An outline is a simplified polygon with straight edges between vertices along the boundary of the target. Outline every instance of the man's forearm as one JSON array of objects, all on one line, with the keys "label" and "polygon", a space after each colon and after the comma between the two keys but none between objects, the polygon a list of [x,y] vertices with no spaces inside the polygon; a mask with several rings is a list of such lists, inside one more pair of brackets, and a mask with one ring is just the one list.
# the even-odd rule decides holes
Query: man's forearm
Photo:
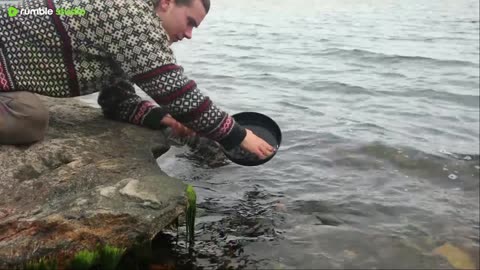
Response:
[{"label": "man's forearm", "polygon": [[120,81],[109,87],[102,90],[98,98],[98,102],[101,107],[103,112],[106,117],[114,120],[128,122],[136,125],[145,126],[154,129],[159,129],[164,126],[161,123],[162,118],[168,113],[165,110],[148,100],[144,100],[136,94],[133,85],[127,81]]}]

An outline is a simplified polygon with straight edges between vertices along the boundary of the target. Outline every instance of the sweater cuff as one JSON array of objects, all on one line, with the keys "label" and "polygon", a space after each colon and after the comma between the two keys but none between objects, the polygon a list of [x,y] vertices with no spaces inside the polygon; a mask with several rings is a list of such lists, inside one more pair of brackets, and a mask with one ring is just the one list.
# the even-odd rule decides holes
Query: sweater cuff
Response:
[{"label": "sweater cuff", "polygon": [[155,107],[146,115],[143,121],[143,126],[156,130],[162,129],[166,127],[166,125],[161,124],[161,121],[166,114],[167,116],[168,112],[167,111],[160,107]]},{"label": "sweater cuff", "polygon": [[224,138],[222,140],[218,141],[226,150],[230,150],[238,146],[239,146],[246,136],[246,131],[243,127],[236,123],[235,123],[232,129],[228,135]]}]

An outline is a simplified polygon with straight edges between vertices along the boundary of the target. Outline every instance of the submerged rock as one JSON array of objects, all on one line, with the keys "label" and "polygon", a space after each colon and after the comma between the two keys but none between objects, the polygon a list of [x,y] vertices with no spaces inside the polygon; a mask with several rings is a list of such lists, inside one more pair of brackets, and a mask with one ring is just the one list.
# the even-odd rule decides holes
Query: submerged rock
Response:
[{"label": "submerged rock", "polygon": [[156,165],[156,158],[170,149],[165,134],[161,131],[155,131],[125,123],[106,120],[99,110],[88,106],[74,99],[55,99],[42,97],[49,108],[51,116],[48,134],[44,140],[36,144],[25,146],[12,146],[0,145],[0,269],[21,265],[27,261],[45,256],[68,257],[77,251],[85,249],[93,249],[99,244],[107,244],[127,248],[142,240],[148,240],[177,218],[185,210],[186,202],[184,191],[186,186],[179,180],[168,176]]},{"label": "submerged rock", "polygon": [[470,255],[465,251],[449,243],[446,243],[441,246],[433,250],[433,254],[440,255],[447,259],[450,264],[456,269],[478,269],[474,261]]}]

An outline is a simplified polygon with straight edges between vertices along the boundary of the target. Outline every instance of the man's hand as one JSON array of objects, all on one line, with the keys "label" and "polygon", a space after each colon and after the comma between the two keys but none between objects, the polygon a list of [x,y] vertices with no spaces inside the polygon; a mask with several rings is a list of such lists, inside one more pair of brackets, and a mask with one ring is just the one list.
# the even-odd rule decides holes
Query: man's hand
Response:
[{"label": "man's hand", "polygon": [[246,130],[247,134],[241,144],[241,147],[247,151],[256,155],[261,159],[265,159],[273,154],[275,149],[261,138],[255,135],[251,130],[247,129]]},{"label": "man's hand", "polygon": [[194,136],[196,135],[196,133],[176,120],[169,114],[167,114],[162,118],[161,123],[171,128],[174,135],[181,137],[185,137]]}]

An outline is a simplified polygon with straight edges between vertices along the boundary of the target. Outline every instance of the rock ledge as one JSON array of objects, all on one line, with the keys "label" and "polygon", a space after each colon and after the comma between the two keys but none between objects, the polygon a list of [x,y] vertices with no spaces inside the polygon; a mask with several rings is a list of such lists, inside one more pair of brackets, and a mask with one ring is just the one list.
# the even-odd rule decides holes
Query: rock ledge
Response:
[{"label": "rock ledge", "polygon": [[165,134],[160,131],[155,131],[125,123],[106,120],[102,115],[99,109],[93,108],[75,99],[55,99],[42,97],[49,108],[51,116],[48,134],[43,141],[29,146],[0,146],[0,269],[20,265],[29,260],[49,255],[68,256],[79,250],[95,248],[97,244],[108,244],[119,247],[129,247],[141,240],[150,239],[179,216],[185,209],[184,185],[181,180],[167,176],[156,164],[156,157],[166,152],[169,148]]}]

